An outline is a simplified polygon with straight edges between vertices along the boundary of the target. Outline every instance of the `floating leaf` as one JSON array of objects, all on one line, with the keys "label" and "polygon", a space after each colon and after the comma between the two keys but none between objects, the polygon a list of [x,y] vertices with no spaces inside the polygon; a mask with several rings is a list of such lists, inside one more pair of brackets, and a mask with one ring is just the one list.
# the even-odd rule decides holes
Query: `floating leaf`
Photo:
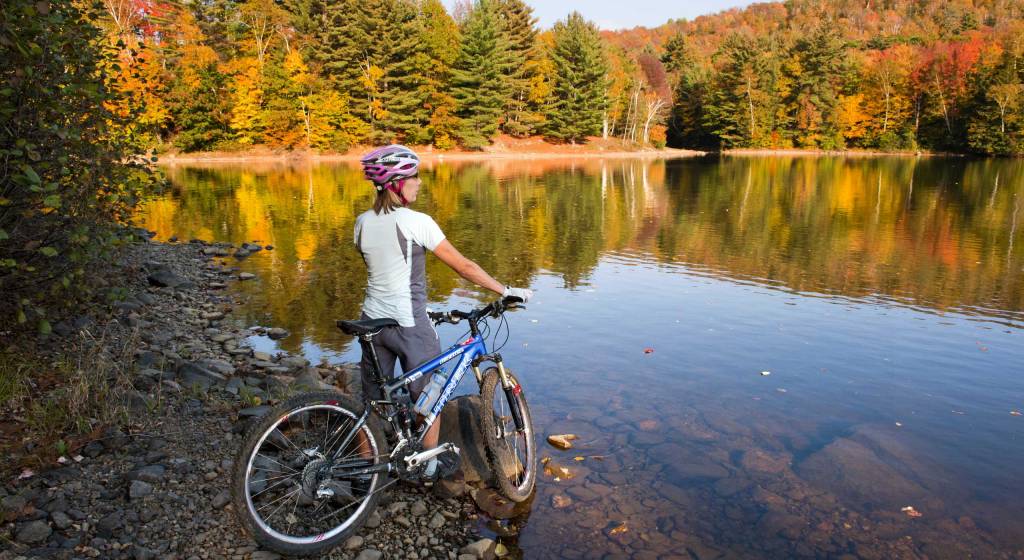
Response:
[{"label": "floating leaf", "polygon": [[573,458],[575,459],[574,460],[578,462],[586,460],[584,456],[577,456]]},{"label": "floating leaf", "polygon": [[24,324],[27,320],[27,318],[23,310],[19,309],[17,312],[17,322],[20,324]]},{"label": "floating leaf", "polygon": [[48,257],[53,257],[57,255],[58,251],[52,247],[47,246],[39,249],[39,252]]},{"label": "floating leaf", "polygon": [[38,330],[41,335],[48,335],[52,333],[52,329],[50,323],[45,319],[41,319],[38,326]]},{"label": "floating leaf", "polygon": [[914,507],[910,506],[906,506],[902,508],[901,507],[901,511],[905,513],[910,517],[915,518],[921,517],[923,514],[917,511]]}]

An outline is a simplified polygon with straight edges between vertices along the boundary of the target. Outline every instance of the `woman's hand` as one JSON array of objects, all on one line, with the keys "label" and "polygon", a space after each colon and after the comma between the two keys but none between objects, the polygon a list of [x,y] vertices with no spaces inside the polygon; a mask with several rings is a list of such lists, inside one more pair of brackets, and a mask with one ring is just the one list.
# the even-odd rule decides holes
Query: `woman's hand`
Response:
[{"label": "woman's hand", "polygon": [[516,297],[521,299],[524,304],[533,296],[533,291],[525,288],[517,288],[506,286],[504,291],[501,297]]}]

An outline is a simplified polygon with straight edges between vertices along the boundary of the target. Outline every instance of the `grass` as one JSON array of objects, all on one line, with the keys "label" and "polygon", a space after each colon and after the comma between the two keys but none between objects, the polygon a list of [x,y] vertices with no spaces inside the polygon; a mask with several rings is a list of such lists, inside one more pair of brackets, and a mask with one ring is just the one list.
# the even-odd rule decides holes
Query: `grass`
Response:
[{"label": "grass", "polygon": [[58,456],[73,453],[85,443],[94,438],[106,427],[125,423],[129,418],[126,394],[131,388],[134,351],[138,343],[136,331],[119,340],[104,334],[97,337],[85,331],[62,345],[59,353],[51,354],[33,349],[31,345],[0,351],[0,453],[10,459],[0,466],[0,471],[22,467],[51,465]]}]

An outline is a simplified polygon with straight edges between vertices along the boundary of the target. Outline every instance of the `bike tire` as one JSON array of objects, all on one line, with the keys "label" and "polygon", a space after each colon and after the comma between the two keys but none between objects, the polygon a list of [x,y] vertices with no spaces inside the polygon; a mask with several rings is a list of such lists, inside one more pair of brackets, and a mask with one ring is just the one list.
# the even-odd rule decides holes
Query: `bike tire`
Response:
[{"label": "bike tire", "polygon": [[[334,413],[341,421],[346,417],[353,421],[362,415],[364,405],[353,397],[329,391],[299,394],[278,405],[252,423],[243,436],[242,443],[234,462],[231,486],[232,502],[236,515],[243,526],[261,546],[284,555],[309,556],[320,554],[343,542],[359,530],[376,507],[381,489],[387,485],[387,474],[380,473],[367,477],[369,481],[349,482],[350,494],[357,496],[354,484],[364,484],[364,492],[359,499],[353,498],[346,506],[333,509],[343,510],[356,506],[339,524],[326,523],[331,529],[302,536],[288,535],[267,523],[254,501],[255,495],[283,486],[278,492],[283,492],[294,482],[301,491],[305,469],[292,476],[282,469],[290,469],[296,464],[285,460],[287,445],[280,445],[282,438],[290,441],[287,422],[312,422],[314,411],[322,411],[327,419]],[[376,417],[371,415],[362,430],[366,437],[375,463],[386,462],[389,449]],[[296,457],[308,458],[302,451],[303,447],[294,443]],[[329,507],[334,507],[333,498],[317,498],[308,507],[326,499]],[[282,452],[277,456],[269,455],[275,446]],[[330,433],[331,420],[327,420],[325,435]],[[297,436],[305,436],[305,430],[291,432]],[[325,438],[325,453],[329,454],[330,446]],[[269,446],[266,455],[261,455],[265,443]],[[260,479],[258,473],[261,469],[267,472]],[[344,436],[340,434],[334,442],[342,441]],[[299,506],[295,505],[291,513],[293,517]],[[283,476],[267,476],[275,471]],[[312,514],[320,513],[321,504]],[[297,505],[301,498],[294,497]],[[276,470],[265,468],[268,464]],[[263,488],[254,494],[255,488]]]},{"label": "bike tire", "polygon": [[[486,457],[492,473],[493,481],[502,495],[513,502],[523,502],[532,495],[536,485],[538,462],[535,434],[525,394],[520,390],[511,403],[501,384],[498,369],[491,367],[484,372],[480,395],[483,413],[480,422]],[[520,413],[524,424],[523,431],[516,430],[511,415],[511,409],[514,405]],[[519,385],[518,380],[511,371],[506,371],[513,383]]]}]

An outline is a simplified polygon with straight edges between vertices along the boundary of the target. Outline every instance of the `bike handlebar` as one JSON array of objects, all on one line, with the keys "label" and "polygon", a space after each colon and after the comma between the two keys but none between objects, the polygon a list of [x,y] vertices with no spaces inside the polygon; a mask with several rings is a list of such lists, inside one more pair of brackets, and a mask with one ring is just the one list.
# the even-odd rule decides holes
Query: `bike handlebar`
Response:
[{"label": "bike handlebar", "polygon": [[436,324],[446,323],[456,324],[464,319],[469,320],[474,323],[479,320],[488,316],[497,317],[509,309],[522,308],[523,299],[515,296],[509,296],[492,302],[484,307],[467,312],[458,310],[454,310],[446,312],[438,312],[428,311],[428,317]]}]

